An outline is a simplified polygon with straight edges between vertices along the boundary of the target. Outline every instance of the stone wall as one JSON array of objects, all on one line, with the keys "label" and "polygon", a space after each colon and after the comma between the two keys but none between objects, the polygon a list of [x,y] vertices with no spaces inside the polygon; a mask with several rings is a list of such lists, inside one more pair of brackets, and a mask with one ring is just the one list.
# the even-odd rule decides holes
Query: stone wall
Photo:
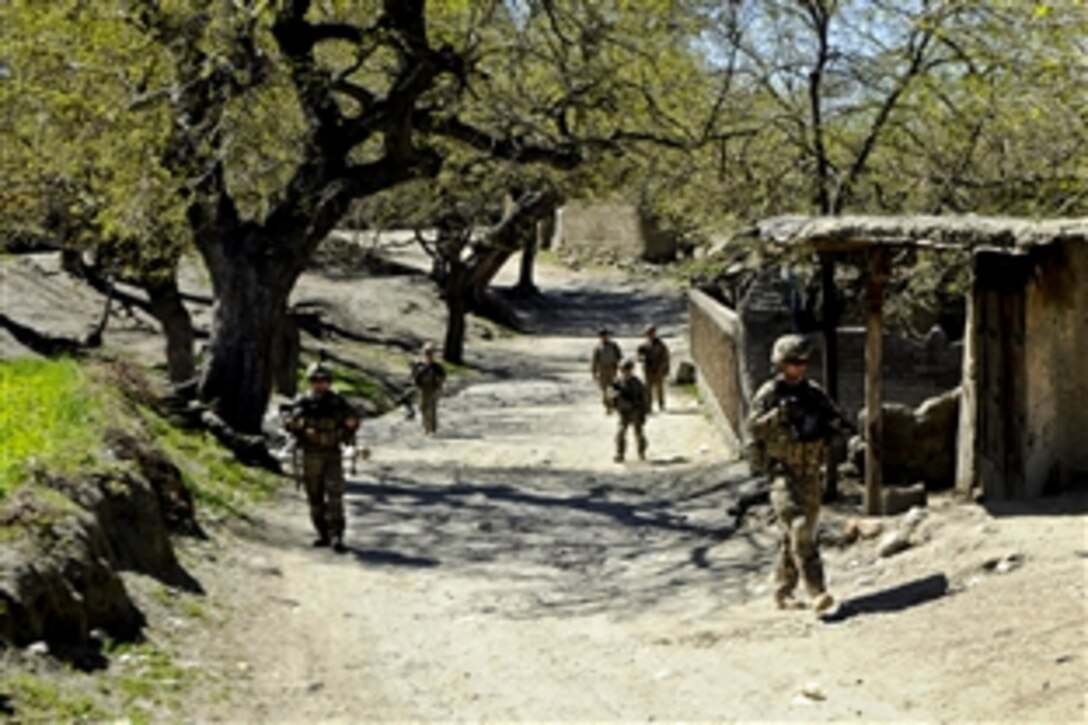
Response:
[{"label": "stone wall", "polygon": [[694,289],[689,295],[690,351],[697,370],[697,379],[700,393],[729,442],[739,450],[746,435],[745,422],[751,391],[747,386],[743,354],[745,346],[742,326],[736,313],[702,292]]},{"label": "stone wall", "polygon": [[633,205],[620,203],[596,203],[570,201],[556,212],[552,248],[558,252],[585,257],[609,257],[619,260],[641,259],[657,262],[671,261],[677,255],[676,237],[658,231]]}]

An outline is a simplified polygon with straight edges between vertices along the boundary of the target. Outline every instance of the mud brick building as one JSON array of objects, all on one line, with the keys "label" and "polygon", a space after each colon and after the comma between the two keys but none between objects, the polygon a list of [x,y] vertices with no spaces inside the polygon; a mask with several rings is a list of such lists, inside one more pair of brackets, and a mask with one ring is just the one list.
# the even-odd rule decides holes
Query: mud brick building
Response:
[{"label": "mud brick building", "polygon": [[551,242],[551,248],[560,253],[584,257],[608,257],[624,261],[643,260],[653,262],[667,262],[675,258],[678,250],[677,237],[661,231],[633,205],[622,203],[596,203],[581,201],[570,201],[556,211],[554,232]]},{"label": "mud brick building", "polygon": [[[864,328],[836,326],[831,341],[825,334],[823,359],[832,361],[831,377],[816,363],[813,377],[836,379],[840,403],[851,412],[863,407],[876,412],[865,420],[867,505],[874,514],[882,476],[883,402],[889,399],[910,404],[953,387],[961,386],[960,424],[956,440],[956,489],[966,496],[981,494],[988,500],[1033,497],[1088,481],[1088,448],[1083,431],[1088,430],[1088,376],[1083,374],[1088,348],[1088,219],[1031,221],[1002,217],[904,217],[776,218],[761,223],[757,229],[765,243],[791,246],[818,256],[824,265],[861,264],[864,284]],[[725,420],[742,422],[754,383],[765,376],[770,342],[792,324],[788,286],[770,276],[747,291],[736,312],[698,292],[692,295],[692,349],[703,383]],[[893,251],[909,248],[954,249],[971,251],[972,286],[962,343],[949,344],[937,334],[922,343],[888,335],[883,322],[883,302]],[[733,368],[707,358],[729,348],[733,351],[723,359],[737,361]],[[732,323],[708,335],[707,329],[723,317]],[[720,338],[713,346],[696,336]],[[731,434],[743,439],[744,430],[735,429]]]}]

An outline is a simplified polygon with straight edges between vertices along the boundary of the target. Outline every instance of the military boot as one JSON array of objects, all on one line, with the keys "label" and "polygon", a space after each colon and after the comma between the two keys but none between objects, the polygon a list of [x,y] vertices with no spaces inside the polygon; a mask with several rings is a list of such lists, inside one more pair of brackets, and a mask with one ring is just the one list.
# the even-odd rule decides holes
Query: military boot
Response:
[{"label": "military boot", "polygon": [[818,616],[829,612],[835,605],[835,600],[829,593],[825,592],[815,598],[812,606]]}]

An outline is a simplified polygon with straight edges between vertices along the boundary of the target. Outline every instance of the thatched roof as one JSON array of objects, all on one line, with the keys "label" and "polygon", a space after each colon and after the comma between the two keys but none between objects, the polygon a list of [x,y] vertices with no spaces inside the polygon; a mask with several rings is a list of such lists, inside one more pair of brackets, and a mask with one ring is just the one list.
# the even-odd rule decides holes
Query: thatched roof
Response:
[{"label": "thatched roof", "polygon": [[759,222],[755,227],[760,238],[787,246],[807,246],[815,251],[836,252],[860,251],[873,246],[961,249],[979,247],[1023,248],[1067,240],[1088,242],[1088,218],[1035,220],[1017,218],[968,216],[852,216],[830,217],[790,216],[775,217]]}]

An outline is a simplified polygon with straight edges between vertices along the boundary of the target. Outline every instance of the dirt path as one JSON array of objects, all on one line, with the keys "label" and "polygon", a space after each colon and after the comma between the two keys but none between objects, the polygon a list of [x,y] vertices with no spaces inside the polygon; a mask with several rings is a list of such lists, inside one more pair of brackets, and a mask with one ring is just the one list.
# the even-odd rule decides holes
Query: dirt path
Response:
[{"label": "dirt path", "polygon": [[[398,412],[366,427],[374,458],[349,485],[350,556],[307,550],[303,503],[295,498],[270,512],[273,543],[249,544],[237,557],[259,557],[263,565],[238,572],[238,613],[222,631],[220,647],[243,663],[233,700],[205,714],[231,720],[324,721],[451,719],[528,720],[764,719],[1082,719],[1085,705],[1085,516],[1031,512],[994,518],[978,507],[938,505],[927,522],[930,542],[890,560],[879,559],[869,543],[827,552],[835,591],[853,602],[834,623],[819,623],[808,613],[779,614],[767,605],[768,572],[775,541],[770,529],[756,525],[735,532],[724,511],[744,473],[692,398],[673,388],[668,413],[651,418],[651,461],[617,466],[610,461],[613,419],[604,416],[588,375],[589,331],[631,305],[660,321],[673,348],[682,347],[682,304],[674,291],[599,278],[590,286],[567,280],[548,287],[559,312],[524,309],[539,334],[491,342],[480,361],[497,375],[458,383],[459,392],[443,403],[441,436],[427,440]],[[983,563],[1011,552],[1021,555],[1021,568],[1003,575],[986,573]],[[641,319],[619,329],[629,336]]]}]

